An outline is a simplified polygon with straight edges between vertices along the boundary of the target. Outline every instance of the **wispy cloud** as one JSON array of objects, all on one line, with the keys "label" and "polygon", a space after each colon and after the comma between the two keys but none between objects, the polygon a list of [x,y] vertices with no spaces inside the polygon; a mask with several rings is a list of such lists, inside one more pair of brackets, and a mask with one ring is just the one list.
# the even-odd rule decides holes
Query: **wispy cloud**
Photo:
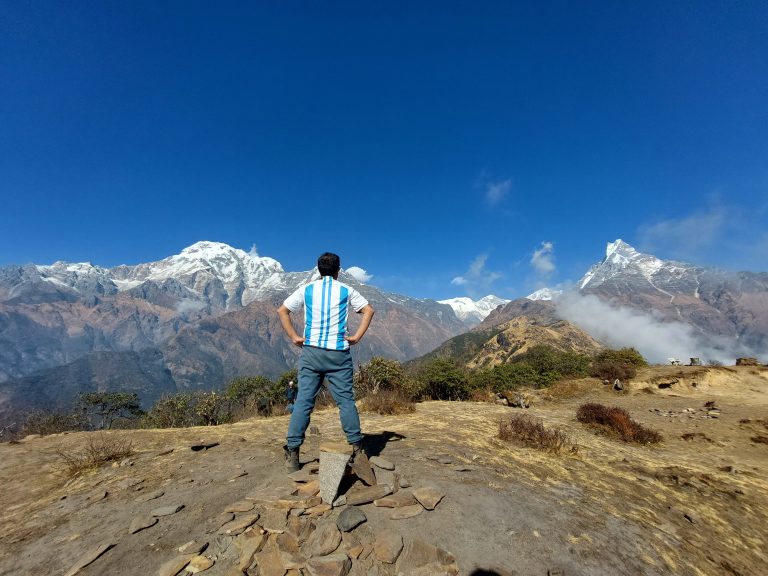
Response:
[{"label": "wispy cloud", "polygon": [[511,189],[511,180],[507,179],[507,180],[496,182],[487,182],[485,185],[485,190],[484,192],[486,201],[489,205],[494,206],[500,203],[509,193]]},{"label": "wispy cloud", "polygon": [[473,260],[465,273],[452,279],[451,284],[457,286],[462,286],[471,297],[475,297],[489,293],[492,285],[504,275],[499,272],[487,269],[486,264],[488,258],[488,254],[480,254]]},{"label": "wispy cloud", "polygon": [[728,209],[722,206],[713,206],[708,209],[678,218],[671,218],[657,221],[641,226],[638,231],[641,250],[652,253],[660,252],[674,258],[683,259],[695,259],[701,257],[706,251],[720,242],[727,231],[730,215]]},{"label": "wispy cloud", "polygon": [[529,262],[537,275],[537,279],[541,281],[546,281],[553,275],[556,270],[556,266],[554,262],[554,243],[550,241],[543,241],[540,247],[534,251]]},{"label": "wispy cloud", "polygon": [[346,269],[345,271],[356,279],[359,283],[366,283],[372,279],[373,275],[368,273],[365,269],[355,266]]}]

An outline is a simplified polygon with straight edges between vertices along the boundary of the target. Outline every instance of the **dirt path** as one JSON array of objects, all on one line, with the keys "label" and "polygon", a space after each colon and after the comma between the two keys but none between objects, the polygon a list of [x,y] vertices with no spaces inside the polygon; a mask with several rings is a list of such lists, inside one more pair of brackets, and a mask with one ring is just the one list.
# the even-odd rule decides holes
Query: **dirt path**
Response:
[{"label": "dirt path", "polygon": [[[768,379],[765,371],[704,371],[683,374],[659,369],[641,375],[626,393],[617,394],[598,384],[583,384],[586,395],[539,402],[527,411],[568,432],[580,446],[578,455],[553,455],[505,444],[496,438],[499,419],[516,411],[502,406],[479,403],[428,402],[418,405],[416,414],[387,417],[363,414],[369,452],[389,459],[414,486],[432,484],[447,494],[435,510],[404,520],[391,520],[387,509],[363,505],[368,521],[356,530],[370,538],[392,528],[407,541],[421,539],[454,554],[462,575],[481,569],[524,575],[707,574],[768,574],[768,480],[768,445],[750,439],[768,432],[760,420],[768,417]],[[210,542],[209,552],[224,544],[217,533],[224,508],[267,486],[288,493],[294,485],[283,473],[281,449],[286,417],[211,428],[114,432],[109,436],[131,438],[136,452],[131,465],[104,468],[71,480],[63,473],[57,450],[72,452],[83,446],[93,434],[75,433],[0,445],[0,507],[0,574],[65,574],[86,550],[103,541],[116,545],[78,574],[155,575],[162,564],[178,555],[177,547],[191,540]],[[586,400],[624,407],[640,422],[661,432],[666,440],[657,447],[632,446],[596,434],[574,420],[576,407]],[[316,457],[319,440],[342,439],[335,409],[316,413],[313,420],[321,435],[310,435],[302,459]],[[127,532],[132,520],[159,506],[183,504],[184,509],[135,534]],[[354,560],[350,574],[395,574],[394,566]],[[189,446],[203,437],[220,445],[194,453]],[[705,418],[701,406],[713,400],[720,409],[718,418]],[[227,574],[225,555],[205,574]],[[144,503],[136,500],[160,490],[164,495]],[[677,381],[666,389],[657,385],[676,375]],[[335,509],[325,516],[334,520],[341,510]]]}]

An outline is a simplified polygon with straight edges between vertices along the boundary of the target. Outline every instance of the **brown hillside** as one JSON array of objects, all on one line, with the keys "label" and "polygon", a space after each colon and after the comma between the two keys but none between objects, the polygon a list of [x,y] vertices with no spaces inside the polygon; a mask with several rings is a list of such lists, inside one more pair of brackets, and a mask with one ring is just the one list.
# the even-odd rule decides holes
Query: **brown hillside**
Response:
[{"label": "brown hillside", "polygon": [[488,368],[505,363],[516,356],[525,353],[532,347],[538,345],[546,345],[561,351],[576,352],[591,355],[600,351],[604,347],[586,333],[565,320],[532,318],[525,316],[519,316],[497,327],[501,331],[483,344],[481,350],[466,364],[470,368]]}]

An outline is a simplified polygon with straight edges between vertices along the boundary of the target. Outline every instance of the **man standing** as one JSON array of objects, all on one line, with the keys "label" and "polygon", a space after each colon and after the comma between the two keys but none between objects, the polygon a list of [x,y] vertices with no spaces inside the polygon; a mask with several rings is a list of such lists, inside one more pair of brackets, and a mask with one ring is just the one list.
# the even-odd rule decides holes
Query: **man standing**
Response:
[{"label": "man standing", "polygon": [[[318,259],[318,268],[321,278],[296,290],[277,310],[283,328],[293,343],[302,348],[298,372],[298,392],[289,424],[285,446],[286,466],[290,473],[299,470],[299,452],[323,378],[328,382],[328,388],[339,409],[341,425],[349,443],[353,446],[353,459],[361,449],[362,434],[353,391],[353,367],[349,346],[359,342],[367,330],[374,314],[374,310],[363,296],[353,288],[339,281],[340,259],[336,254],[324,253]],[[289,315],[298,311],[302,305],[305,310],[305,327],[303,336],[297,335]],[[348,335],[348,313],[349,307],[362,314],[362,320],[355,334]]]}]

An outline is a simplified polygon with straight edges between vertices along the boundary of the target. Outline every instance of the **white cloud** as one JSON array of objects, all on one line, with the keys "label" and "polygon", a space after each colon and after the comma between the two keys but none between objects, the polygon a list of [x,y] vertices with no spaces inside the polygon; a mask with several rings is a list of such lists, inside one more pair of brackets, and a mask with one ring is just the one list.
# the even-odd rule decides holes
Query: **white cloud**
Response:
[{"label": "white cloud", "polygon": [[471,296],[486,295],[489,291],[493,283],[502,278],[502,274],[498,272],[486,269],[487,254],[481,254],[474,259],[465,273],[452,279],[451,284],[465,287],[467,292]]},{"label": "white cloud", "polygon": [[754,356],[754,352],[746,349],[733,339],[708,337],[695,331],[692,326],[678,322],[665,322],[646,312],[630,308],[613,306],[592,295],[583,295],[572,290],[555,300],[558,312],[562,317],[584,330],[599,341],[613,348],[633,347],[640,351],[649,361],[656,363],[666,363],[668,358],[673,357],[683,360],[693,357],[700,357],[703,361],[716,360],[726,363],[733,363],[738,356]]},{"label": "white cloud", "polygon": [[488,182],[485,187],[485,200],[492,206],[494,206],[503,200],[507,196],[511,189],[511,181],[510,179],[499,182]]},{"label": "white cloud", "polygon": [[359,283],[366,283],[373,278],[373,275],[367,273],[367,271],[362,268],[355,266],[353,266],[345,270],[345,271],[356,279]]},{"label": "white cloud", "polygon": [[248,253],[252,258],[256,258],[259,256],[258,253],[256,245],[255,246],[255,242],[251,247]]},{"label": "white cloud", "polygon": [[546,281],[556,270],[556,267],[554,263],[554,244],[548,240],[541,243],[541,247],[533,252],[530,262],[540,280]]}]

